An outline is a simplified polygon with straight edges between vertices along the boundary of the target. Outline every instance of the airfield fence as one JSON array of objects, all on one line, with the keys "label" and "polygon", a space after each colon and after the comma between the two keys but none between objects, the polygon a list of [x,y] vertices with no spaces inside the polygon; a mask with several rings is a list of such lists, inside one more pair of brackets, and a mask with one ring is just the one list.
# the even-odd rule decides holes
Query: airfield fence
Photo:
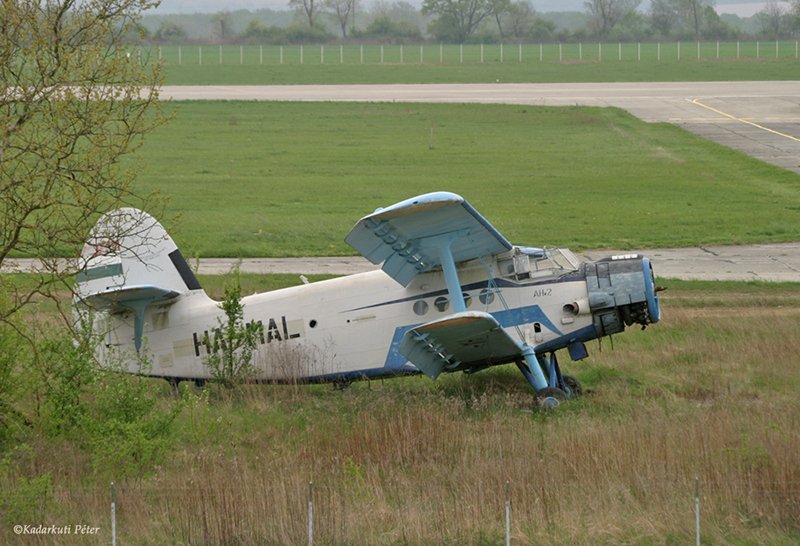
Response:
[{"label": "airfield fence", "polygon": [[708,61],[759,60],[783,60],[800,59],[800,41],[775,41],[695,42],[601,42],[514,44],[420,44],[416,45],[400,44],[244,45],[179,45],[140,47],[134,51],[138,59],[159,59],[167,65],[239,65],[243,66],[320,64],[324,65],[393,64],[439,64],[443,65],[464,64],[542,63],[547,62],[573,63],[590,62],[668,62],[698,60]]},{"label": "airfield fence", "polygon": [[[289,481],[256,493],[252,487],[238,488],[235,479],[221,491],[210,490],[201,483],[189,483],[184,487],[159,490],[144,486],[141,482],[64,488],[50,487],[47,502],[62,507],[55,513],[64,515],[64,507],[79,505],[82,516],[76,521],[72,516],[69,526],[42,515],[43,522],[6,522],[15,535],[36,534],[36,528],[64,529],[68,527],[94,529],[94,542],[117,544],[120,536],[127,540],[154,531],[143,526],[164,527],[165,539],[182,543],[285,543],[349,543],[357,538],[357,530],[349,528],[353,521],[371,520],[368,514],[353,514],[340,484]],[[549,528],[555,526],[558,517],[548,506],[549,495],[546,491],[535,492],[527,502],[517,501],[513,492],[531,484],[513,484],[508,479],[498,491],[484,491],[475,499],[458,498],[456,505],[478,507],[483,512],[490,512],[496,528],[491,534],[508,546],[530,527],[531,520],[544,514]],[[632,492],[621,486],[617,494],[623,496],[659,495],[665,491],[681,491],[686,500],[685,519],[669,522],[674,535],[692,536],[698,546],[701,541],[703,503],[712,506],[731,494],[729,482],[701,486],[700,478],[691,481],[679,480],[648,484],[644,490]],[[796,506],[800,497],[800,483],[788,484],[789,488],[773,491],[762,484],[736,484],[749,490],[750,501],[739,499],[740,504],[756,506],[761,518],[771,510],[770,505],[789,503]],[[433,518],[457,506],[427,506],[427,517]],[[447,541],[446,530],[439,529],[442,541]],[[407,537],[407,529],[396,529],[403,537]],[[436,534],[435,525],[431,524],[431,531]],[[410,528],[419,522],[409,522]]]}]

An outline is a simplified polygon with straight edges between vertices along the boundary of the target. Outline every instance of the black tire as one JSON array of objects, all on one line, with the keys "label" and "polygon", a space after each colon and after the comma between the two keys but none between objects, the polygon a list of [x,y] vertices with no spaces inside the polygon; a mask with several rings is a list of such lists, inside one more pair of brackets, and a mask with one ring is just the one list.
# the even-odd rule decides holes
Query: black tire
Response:
[{"label": "black tire", "polygon": [[541,407],[545,409],[554,409],[563,402],[567,400],[568,398],[567,394],[559,388],[553,387],[547,387],[537,391],[537,399]]},{"label": "black tire", "polygon": [[565,386],[569,389],[568,394],[572,397],[579,397],[583,395],[583,390],[581,385],[579,381],[575,377],[568,375],[561,375]]}]

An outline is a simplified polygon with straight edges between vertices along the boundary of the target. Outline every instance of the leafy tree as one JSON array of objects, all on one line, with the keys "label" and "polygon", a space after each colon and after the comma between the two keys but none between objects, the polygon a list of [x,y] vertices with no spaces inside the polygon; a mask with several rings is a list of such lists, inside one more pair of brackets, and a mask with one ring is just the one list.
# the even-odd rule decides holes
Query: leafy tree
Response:
[{"label": "leafy tree", "polygon": [[371,38],[378,39],[382,41],[418,41],[422,40],[422,36],[418,28],[405,21],[397,21],[391,18],[387,15],[379,15],[362,31],[353,34],[361,38]]},{"label": "leafy tree", "polygon": [[252,377],[254,370],[253,357],[259,341],[264,335],[263,324],[252,321],[245,323],[238,269],[230,282],[226,283],[224,297],[219,306],[224,312],[225,320],[219,320],[219,326],[212,335],[206,334],[204,342],[211,352],[206,358],[205,364],[210,370],[213,378],[229,388],[241,383]]},{"label": "leafy tree", "polygon": [[555,23],[544,19],[539,16],[529,1],[525,0],[510,3],[506,12],[502,18],[502,24],[504,29],[504,35],[509,38],[517,41],[532,40],[546,40],[552,38],[556,28]]},{"label": "leafy tree", "polygon": [[216,12],[211,18],[211,21],[214,29],[214,33],[222,43],[228,40],[233,33],[232,30],[233,24],[230,12],[226,11]]},{"label": "leafy tree", "polygon": [[430,30],[437,38],[458,43],[466,42],[474,33],[482,21],[493,12],[494,4],[493,0],[424,0],[422,6],[422,14],[427,15],[436,15],[437,19],[431,24]]},{"label": "leafy tree", "polygon": [[52,297],[57,304],[64,304],[64,298],[53,297],[56,289],[64,290],[81,265],[53,258],[58,255],[77,255],[98,215],[127,203],[150,206],[132,190],[133,166],[122,167],[121,159],[138,148],[144,136],[164,119],[158,107],[158,90],[161,80],[159,63],[140,63],[125,54],[123,38],[144,10],[153,4],[147,0],[21,0],[4,2],[0,17],[0,212],[0,266],[10,265],[14,257],[38,258],[42,264],[26,283],[18,283],[12,276],[0,275],[0,322],[11,323],[10,318],[40,295]]},{"label": "leafy tree", "polygon": [[187,33],[183,27],[174,22],[165,20],[161,22],[159,27],[154,34],[155,39],[161,42],[172,43],[179,43],[185,41],[187,37]]}]

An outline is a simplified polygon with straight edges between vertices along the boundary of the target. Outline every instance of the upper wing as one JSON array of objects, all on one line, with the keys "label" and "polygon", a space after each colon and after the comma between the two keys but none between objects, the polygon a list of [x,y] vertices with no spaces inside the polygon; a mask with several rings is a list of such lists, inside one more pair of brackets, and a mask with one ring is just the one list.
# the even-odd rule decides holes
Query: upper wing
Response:
[{"label": "upper wing", "polygon": [[494,255],[510,250],[513,246],[461,196],[447,192],[436,192],[415,197],[381,209],[361,219],[346,237],[346,241],[374,264],[383,263],[382,270],[406,287],[416,275],[442,265],[438,249],[443,236],[449,237],[453,261],[457,263],[484,256]]}]

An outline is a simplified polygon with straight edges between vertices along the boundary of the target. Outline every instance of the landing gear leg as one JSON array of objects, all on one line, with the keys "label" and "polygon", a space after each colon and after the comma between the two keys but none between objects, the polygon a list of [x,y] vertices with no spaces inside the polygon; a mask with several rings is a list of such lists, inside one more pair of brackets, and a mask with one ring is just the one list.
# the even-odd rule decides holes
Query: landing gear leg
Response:
[{"label": "landing gear leg", "polygon": [[166,378],[170,385],[172,396],[176,398],[180,398],[180,394],[179,387],[180,379],[174,378]]},{"label": "landing gear leg", "polygon": [[548,383],[545,377],[539,362],[537,356],[531,347],[524,345],[522,355],[525,359],[525,362],[519,361],[515,361],[518,367],[529,383],[536,392],[548,387]]},{"label": "landing gear leg", "polygon": [[[522,354],[525,358],[525,362],[517,361],[517,366],[537,393],[537,398],[542,407],[550,409],[556,407],[562,402],[580,393],[580,386],[574,378],[562,375],[555,353],[551,353],[548,357],[544,355],[537,355],[530,347],[525,346]],[[573,388],[573,382],[577,385],[577,389]],[[544,368],[548,372],[545,378]]]}]

